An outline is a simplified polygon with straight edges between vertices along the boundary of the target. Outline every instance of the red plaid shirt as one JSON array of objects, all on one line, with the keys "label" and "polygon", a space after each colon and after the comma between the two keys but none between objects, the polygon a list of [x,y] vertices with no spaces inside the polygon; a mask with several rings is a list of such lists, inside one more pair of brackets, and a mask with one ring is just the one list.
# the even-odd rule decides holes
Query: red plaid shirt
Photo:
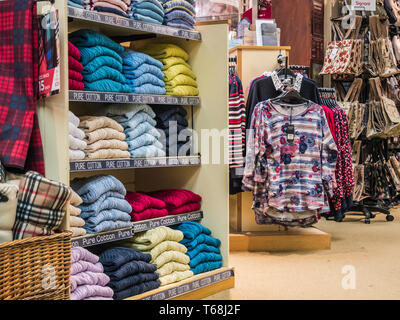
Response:
[{"label": "red plaid shirt", "polygon": [[44,164],[42,144],[37,114],[38,78],[38,24],[36,4],[33,0],[7,0],[0,2],[0,160],[6,167],[24,170],[34,170],[44,174]]}]

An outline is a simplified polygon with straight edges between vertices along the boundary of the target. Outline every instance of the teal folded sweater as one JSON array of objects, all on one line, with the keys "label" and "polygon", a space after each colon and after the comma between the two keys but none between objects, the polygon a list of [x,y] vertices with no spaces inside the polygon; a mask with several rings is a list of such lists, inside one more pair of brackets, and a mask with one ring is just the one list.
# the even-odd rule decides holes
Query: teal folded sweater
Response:
[{"label": "teal folded sweater", "polygon": [[78,47],[82,57],[81,62],[84,67],[89,63],[96,59],[97,60],[99,60],[99,64],[103,60],[105,56],[113,58],[114,61],[113,66],[116,65],[116,69],[119,69],[122,65],[122,57],[116,52],[109,48],[102,46],[98,45],[100,46],[92,47]]},{"label": "teal folded sweater", "polygon": [[106,79],[105,79],[93,82],[88,82],[84,81],[84,90],[87,91],[112,92],[129,93],[131,93],[131,89],[128,85],[117,82],[112,80]]},{"label": "teal folded sweater", "polygon": [[83,29],[76,31],[69,34],[69,41],[73,43],[76,47],[89,47],[102,46],[107,47],[114,51],[118,53],[123,53],[124,49],[121,45],[113,41],[113,40],[106,36],[89,29]]},{"label": "teal folded sweater", "polygon": [[118,82],[122,84],[127,84],[127,81],[122,73],[115,69],[107,66],[104,66],[92,73],[87,73],[83,74],[83,80],[87,82],[93,82],[106,79],[112,80]]}]

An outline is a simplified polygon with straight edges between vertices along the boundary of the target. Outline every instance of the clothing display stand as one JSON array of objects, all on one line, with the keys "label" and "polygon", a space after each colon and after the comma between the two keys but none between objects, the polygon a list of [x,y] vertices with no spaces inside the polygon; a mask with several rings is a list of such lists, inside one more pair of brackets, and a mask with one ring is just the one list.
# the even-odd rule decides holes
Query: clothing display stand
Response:
[{"label": "clothing display stand", "polygon": [[[199,139],[210,139],[207,135],[201,136],[202,129],[223,131],[228,125],[228,21],[222,21],[207,23],[199,23],[195,32],[121,18],[110,17],[100,13],[69,7],[66,0],[58,0],[54,5],[59,10],[61,71],[61,87],[60,94],[40,101],[38,111],[43,140],[46,171],[47,177],[68,184],[74,177],[85,177],[97,174],[111,174],[124,183],[127,190],[155,191],[165,188],[182,188],[190,190],[202,196],[202,211],[166,219],[156,219],[138,224],[127,230],[115,230],[97,235],[73,239],[72,245],[88,247],[131,237],[138,230],[146,230],[160,226],[178,224],[184,221],[199,221],[212,230],[214,237],[221,239],[221,253],[223,257],[223,267],[147,293],[131,299],[141,298],[150,299],[178,299],[182,298],[199,299],[234,286],[234,269],[229,267],[229,231],[228,166],[223,160],[225,146],[222,142],[216,153],[215,148],[199,149],[199,156],[166,158],[69,162],[69,147],[68,110],[73,111],[77,116],[90,115],[92,111],[107,103],[183,104],[188,109],[190,126],[199,134]],[[138,40],[131,44],[132,48],[145,44],[145,41],[177,44],[187,51],[190,57],[189,62],[196,76],[200,93],[199,97],[180,97],[90,92],[68,91],[68,33],[81,28],[88,28],[111,37],[124,37],[129,40]],[[69,229],[69,212],[63,223],[63,229]],[[216,163],[212,161],[217,156],[222,160]],[[199,146],[210,145],[199,140]]]},{"label": "clothing display stand", "polygon": [[[292,251],[315,250],[330,250],[331,238],[330,234],[324,232],[314,227],[305,229],[286,229],[283,227],[277,226],[257,225],[255,221],[254,214],[252,207],[252,194],[249,192],[245,192],[230,196],[230,251]],[[245,96],[247,98],[250,83],[254,78],[259,76],[265,72],[271,72],[277,69],[279,65],[276,58],[280,55],[289,57],[291,46],[273,47],[238,46],[229,50],[229,56],[233,58],[237,57],[237,65],[236,70],[243,84]]]}]

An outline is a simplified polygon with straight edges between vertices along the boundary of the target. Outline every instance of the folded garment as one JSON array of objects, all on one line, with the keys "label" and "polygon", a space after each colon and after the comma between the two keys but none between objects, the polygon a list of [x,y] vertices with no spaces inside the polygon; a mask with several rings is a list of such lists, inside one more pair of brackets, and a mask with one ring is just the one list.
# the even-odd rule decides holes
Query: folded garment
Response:
[{"label": "folded garment", "polygon": [[[158,139],[152,135],[147,133],[144,134],[132,140],[127,140],[128,148],[129,151],[131,151],[139,148],[144,146],[153,145],[157,142],[158,142]],[[162,145],[159,145],[160,148],[162,148]]]},{"label": "folded garment", "polygon": [[154,281],[158,280],[159,277],[157,273],[153,272],[151,273],[140,273],[132,275],[129,276],[120,280],[115,281],[111,281],[108,285],[111,289],[112,288],[115,293],[118,292],[122,291],[138,284],[144,282],[150,281]]},{"label": "folded garment", "polygon": [[90,263],[95,264],[99,262],[99,257],[86,249],[82,247],[75,247],[71,249],[71,264],[72,264],[79,261],[85,261]]},{"label": "folded garment", "polygon": [[94,228],[98,225],[104,221],[125,221],[129,222],[130,220],[130,214],[116,209],[108,209],[98,213],[97,215],[93,216],[92,216],[86,220],[86,226],[89,228]]},{"label": "folded garment", "polygon": [[72,1],[73,0],[68,0],[67,2],[68,6],[70,6],[75,7],[80,9],[84,9],[83,5],[81,5],[77,3]]},{"label": "folded garment", "polygon": [[81,73],[83,70],[83,65],[77,60],[71,56],[68,56],[68,61],[69,69],[74,71],[79,72]]},{"label": "folded garment", "polygon": [[90,74],[84,73],[84,81],[87,82],[94,82],[106,79],[115,81],[122,84],[127,84],[127,81],[124,75],[119,71],[113,68],[106,66],[102,66],[104,67],[101,67],[93,73]]},{"label": "folded garment", "polygon": [[101,6],[107,6],[111,5],[114,7],[118,8],[126,13],[128,10],[128,5],[124,2],[121,0],[104,0],[102,1],[94,1],[93,3],[93,7],[100,5]]},{"label": "folded garment", "polygon": [[166,155],[165,151],[161,148],[157,146],[153,145],[147,145],[149,146],[144,146],[131,151],[130,150],[130,154],[131,158],[146,158],[161,157],[165,157]]},{"label": "folded garment", "polygon": [[90,132],[86,132],[85,140],[88,145],[89,145],[101,140],[110,140],[114,139],[118,140],[123,141],[126,139],[126,135],[123,133],[111,128],[103,128]]},{"label": "folded garment", "polygon": [[88,82],[84,81],[84,87],[85,91],[91,91],[110,92],[131,93],[131,90],[132,91],[130,86],[113,80],[107,79],[104,79],[92,82]]},{"label": "folded garment", "polygon": [[161,95],[165,95],[166,91],[167,90],[163,87],[165,86],[159,86],[148,83],[135,87],[130,86],[132,93],[137,94],[148,94]]},{"label": "folded garment", "polygon": [[189,86],[197,88],[198,86],[197,82],[191,77],[185,74],[179,74],[172,79],[164,86],[167,88],[165,89],[170,91],[179,86]]},{"label": "folded garment", "polygon": [[176,9],[184,10],[189,14],[194,17],[196,16],[196,14],[194,6],[187,1],[185,0],[167,0],[163,5],[165,13],[168,13]]},{"label": "folded garment", "polygon": [[168,189],[166,190],[162,190],[148,193],[149,196],[157,198],[165,202],[167,206],[167,209],[171,209],[179,207],[187,203],[197,202],[201,202],[202,200],[201,196],[198,195],[191,191],[183,189]]},{"label": "folded garment", "polygon": [[203,233],[209,235],[212,233],[210,229],[197,222],[190,221],[186,221],[179,225],[176,229],[182,231],[184,235],[185,240],[193,240],[198,236]]},{"label": "folded garment", "polygon": [[159,131],[153,125],[147,121],[146,121],[137,125],[135,129],[129,128],[124,131],[126,135],[126,140],[132,140],[146,133],[150,134],[158,139],[161,135]]},{"label": "folded garment", "polygon": [[132,249],[123,247],[114,247],[116,248],[111,248],[104,251],[100,254],[99,259],[103,266],[106,273],[112,272],[118,270],[122,266],[127,263],[131,261],[143,261],[148,263],[151,261],[151,257],[149,254],[145,254],[137,250]]},{"label": "folded garment", "polygon": [[72,195],[71,197],[70,204],[75,207],[78,206],[83,203],[83,201],[79,195],[73,190],[70,187]]},{"label": "folded garment", "polygon": [[70,273],[71,276],[82,272],[86,272],[88,271],[98,273],[102,273],[104,272],[103,265],[99,262],[95,264],[85,261],[81,261],[78,261],[71,264]]},{"label": "folded garment", "polygon": [[142,52],[151,56],[156,59],[163,59],[171,57],[180,57],[185,61],[189,60],[189,56],[185,50],[178,46],[173,44],[162,44],[150,43],[152,44],[147,44],[145,48],[142,51]]},{"label": "folded garment", "polygon": [[137,128],[138,125],[144,122],[148,122],[149,123],[155,127],[157,123],[156,120],[153,119],[152,115],[144,111],[139,111],[141,112],[136,113],[133,117],[126,121],[120,123],[124,128],[126,131],[129,127],[129,129],[133,129]]},{"label": "folded garment", "polygon": [[129,159],[130,157],[130,152],[117,149],[102,149],[92,152],[87,152],[86,150],[86,158],[91,159]]},{"label": "folded garment", "polygon": [[[116,52],[111,49],[101,45],[93,47],[79,46],[78,47],[79,51],[80,50],[82,56],[81,61],[82,65],[84,66],[93,61],[97,59],[98,60],[102,61],[105,57],[109,57],[113,59],[114,59],[114,65],[118,65],[117,66],[122,64],[122,58],[119,53]],[[86,72],[82,74],[85,76],[83,77],[89,76],[90,74]],[[117,69],[118,68],[108,67],[109,68]]]},{"label": "folded garment", "polygon": [[84,227],[88,234],[95,234],[107,231],[119,229],[128,228],[132,226],[132,223],[129,221],[124,221],[118,220],[116,221],[106,220],[93,227],[90,227],[86,224]]},{"label": "folded garment", "polygon": [[139,13],[136,13],[132,15],[132,19],[145,22],[161,25],[162,23],[157,19],[155,19],[151,17],[144,15],[143,15]]},{"label": "folded garment", "polygon": [[145,74],[151,74],[158,78],[159,80],[163,80],[165,76],[164,74],[158,66],[156,66],[149,64],[145,63],[136,68],[134,68],[128,65],[123,64],[123,72],[124,76],[128,79],[136,79],[140,77]]},{"label": "folded garment", "polygon": [[157,281],[151,281],[143,282],[134,286],[128,288],[128,289],[117,292],[113,296],[115,300],[121,300],[149,291],[154,290],[160,287],[160,283],[157,279]]},{"label": "folded garment", "polygon": [[190,241],[185,239],[180,242],[185,245],[188,249],[188,251],[190,251],[194,249],[197,246],[204,243],[205,244],[216,247],[220,247],[221,243],[222,242],[218,239],[217,239],[205,234],[200,234],[200,235],[195,238],[195,239]]},{"label": "folded garment", "polygon": [[[174,230],[168,227],[163,226],[153,229],[149,230],[145,232],[140,233],[132,238],[127,240],[128,243],[130,243],[131,248],[146,251],[150,250],[160,243],[164,241],[173,241],[180,242],[183,238],[183,233],[178,230]],[[151,256],[149,255],[149,256],[151,260]]]},{"label": "folded garment", "polygon": [[139,87],[145,84],[151,84],[155,86],[157,86],[164,87],[165,85],[164,81],[159,79],[158,77],[150,73],[146,73],[144,74],[143,74],[139,77],[135,79],[131,79],[127,78],[126,83],[134,87]]},{"label": "folded garment", "polygon": [[107,297],[96,296],[92,296],[90,297],[82,299],[85,300],[91,300],[95,301],[108,300],[114,300],[113,298]]},{"label": "folded garment", "polygon": [[82,140],[85,138],[85,133],[80,129],[73,124],[74,123],[69,122],[69,131],[70,135],[71,135],[76,138]]},{"label": "folded garment", "polygon": [[183,280],[191,277],[195,274],[190,270],[185,270],[187,271],[176,271],[170,274],[163,276],[159,278],[160,284],[160,286],[163,286]]},{"label": "folded garment", "polygon": [[188,30],[194,30],[195,28],[195,26],[182,19],[173,19],[175,20],[171,20],[166,24],[170,27],[171,27]]},{"label": "folded garment", "polygon": [[71,291],[72,292],[78,287],[82,285],[96,285],[104,287],[105,286],[110,282],[110,278],[104,273],[98,273],[87,271],[86,272],[82,272],[74,275],[70,277]]},{"label": "folded garment", "polygon": [[71,79],[69,79],[69,90],[76,90],[80,91],[84,90],[85,86],[83,82],[81,82]]},{"label": "folded garment", "polygon": [[70,218],[70,226],[73,227],[83,227],[85,224],[85,220],[77,216],[75,216],[71,215]]},{"label": "folded garment", "polygon": [[202,243],[195,247],[191,250],[186,253],[190,258],[191,259],[198,255],[201,252],[208,252],[217,254],[221,254],[220,249],[217,247],[208,245],[204,243]]},{"label": "folded garment", "polygon": [[130,16],[125,12],[118,8],[109,6],[99,5],[97,5],[93,7],[94,12],[95,11],[108,13],[112,13],[126,18],[130,18]]},{"label": "folded garment", "polygon": [[86,178],[76,178],[71,181],[71,186],[74,191],[80,196],[85,204],[89,204],[93,203],[100,198],[100,196],[109,191],[113,191],[119,193],[124,196],[126,195],[126,190],[123,184],[119,180],[114,177],[110,175],[97,175]]},{"label": "folded garment", "polygon": [[115,209],[129,214],[132,210],[131,205],[126,201],[121,193],[117,192],[109,191],[111,192],[106,192],[101,195],[96,201],[90,204],[83,204],[78,207],[83,211],[80,216],[85,219],[90,217],[95,216],[100,212],[106,210]]},{"label": "folded garment", "polygon": [[135,0],[131,2],[131,7],[134,8],[139,8],[151,10],[158,13],[163,16],[164,15],[164,11],[163,7],[159,1],[157,0]]},{"label": "folded garment", "polygon": [[127,49],[121,55],[123,59],[124,67],[128,66],[134,69],[135,70],[141,66],[141,65],[146,64],[153,65],[157,67],[161,70],[163,68],[163,64],[159,61],[153,58],[149,55],[143,53],[137,52]]},{"label": "folded garment", "polygon": [[[196,80],[196,76],[191,69],[192,68],[188,68],[186,65],[180,64],[175,64],[169,68],[163,71],[163,72],[165,76],[164,80],[166,84],[167,84],[171,81],[177,76],[182,74],[186,75],[194,80]],[[188,85],[185,82],[184,85]]]},{"label": "folded garment", "polygon": [[104,56],[99,56],[95,58],[86,64],[83,68],[82,75],[88,75],[92,74],[102,67],[106,66],[114,69],[120,72],[124,71],[123,70],[123,67],[121,63],[110,56],[102,55]]},{"label": "folded garment", "polygon": [[165,264],[161,267],[156,270],[157,274],[161,277],[172,273],[176,271],[185,271],[190,270],[190,266],[187,264],[183,264],[178,262],[172,261]]},{"label": "folded garment", "polygon": [[78,117],[70,111],[69,112],[69,122],[72,124],[76,127],[78,127],[80,122],[80,121],[79,117]]},{"label": "folded garment", "polygon": [[167,209],[160,209],[150,208],[140,212],[132,212],[131,215],[131,221],[135,222],[137,221],[141,221],[151,219],[159,218],[164,217],[168,215],[168,213]]},{"label": "folded garment", "polygon": [[72,293],[71,291],[70,298],[72,300],[82,300],[86,298],[95,296],[112,297],[114,293],[112,289],[106,286],[90,285],[84,285],[77,287]]},{"label": "folded garment", "polygon": [[87,234],[85,229],[84,229],[80,227],[70,227],[70,231],[72,231],[72,238],[81,237],[86,235]]},{"label": "folded garment", "polygon": [[175,114],[178,114],[184,118],[186,118],[187,114],[187,112],[183,106],[169,105],[164,105],[162,106],[153,106],[153,109],[156,115],[156,119],[161,121],[162,122],[166,121],[172,116]]},{"label": "folded garment", "polygon": [[15,183],[6,182],[8,183],[0,183],[0,194],[3,198],[0,205],[0,243],[9,242],[13,241],[13,235],[12,231],[15,221],[18,202],[19,180],[15,180]]},{"label": "folded garment", "polygon": [[98,129],[103,128],[111,128],[117,131],[122,132],[123,132],[123,127],[116,121],[108,117],[100,116],[101,117],[93,116],[83,116],[85,117],[80,117],[80,121],[79,128],[80,128],[86,132],[91,132]]},{"label": "folded garment", "polygon": [[69,148],[73,150],[85,150],[87,146],[87,143],[83,140],[78,139],[74,137],[70,134],[69,135]]},{"label": "folded garment", "polygon": [[102,107],[100,112],[114,119],[119,123],[123,125],[123,123],[128,121],[132,118],[138,113],[142,111],[148,114],[152,119],[156,116],[154,112],[150,106],[146,104],[113,104]]},{"label": "folded garment", "polygon": [[165,264],[173,261],[178,262],[184,264],[189,264],[190,260],[190,258],[185,254],[181,252],[177,251],[166,251],[162,253],[152,262],[158,268],[162,267]]},{"label": "folded garment", "polygon": [[168,214],[171,215],[177,215],[185,213],[193,212],[198,211],[201,209],[201,204],[198,202],[192,202],[194,203],[189,203],[177,208],[171,209],[168,210]]},{"label": "folded garment", "polygon": [[73,150],[69,149],[69,156],[70,160],[74,160],[76,161],[85,159],[85,155],[84,151],[80,150]]},{"label": "folded garment", "polygon": [[200,252],[200,253],[191,259],[189,264],[191,268],[194,268],[201,264],[207,262],[222,261],[222,257],[221,254],[219,254],[211,252]]},{"label": "folded garment", "polygon": [[223,264],[222,261],[208,261],[210,262],[205,262],[198,265],[194,268],[191,269],[194,275],[210,271],[221,268]]},{"label": "folded garment", "polygon": [[74,81],[82,82],[83,80],[83,78],[82,73],[76,71],[72,69],[69,69],[69,79],[76,80]]},{"label": "folded garment", "polygon": [[186,21],[187,23],[191,25],[195,25],[196,23],[195,19],[192,13],[188,13],[186,10],[178,8],[174,8],[166,13],[164,19],[167,25],[168,25],[168,22],[178,19]]},{"label": "folded garment", "polygon": [[199,95],[199,91],[198,88],[191,86],[186,86],[180,85],[170,89],[171,88],[166,89],[166,93],[167,95],[180,96],[197,96]]},{"label": "folded garment", "polygon": [[159,256],[164,252],[169,251],[175,251],[183,253],[187,253],[187,248],[182,244],[178,242],[166,240],[158,244],[153,248],[149,251],[144,252],[144,253],[148,253],[150,254],[152,258],[151,262],[152,262]]},{"label": "folded garment", "polygon": [[76,31],[69,34],[69,40],[77,47],[90,47],[103,46],[108,48],[120,54],[124,51],[124,47],[115,42],[108,37],[102,34],[89,29],[82,29],[77,31]]},{"label": "folded garment", "polygon": [[133,16],[136,18],[139,16],[143,16],[154,19],[155,20],[159,23],[157,24],[162,24],[164,20],[164,16],[163,12],[161,15],[160,13],[149,9],[143,8],[133,7],[132,12],[133,12]]},{"label": "folded garment", "polygon": [[85,149],[86,152],[90,153],[103,149],[116,149],[124,151],[128,150],[128,146],[127,142],[114,139],[109,139],[111,140],[100,140],[92,144],[87,145]]},{"label": "folded garment", "polygon": [[[158,117],[157,122],[157,126],[161,129],[175,128],[175,126],[180,125],[182,129],[183,128],[187,128],[188,126],[188,122],[186,118],[180,114],[178,113],[174,113],[169,116],[167,120],[162,121]],[[177,132],[180,132],[179,128],[177,126]]]},{"label": "folded garment", "polygon": [[147,274],[156,272],[157,268],[156,266],[147,262],[138,260],[132,260],[127,262],[114,271],[109,271],[108,273],[110,277],[111,281],[115,282],[116,281],[122,280],[130,276],[140,274]]},{"label": "folded garment", "polygon": [[126,201],[130,204],[131,207],[133,212],[141,212],[147,209],[151,208],[160,209],[164,209],[166,206],[165,202],[156,198],[140,193],[131,192],[127,192],[126,196],[125,197]]}]

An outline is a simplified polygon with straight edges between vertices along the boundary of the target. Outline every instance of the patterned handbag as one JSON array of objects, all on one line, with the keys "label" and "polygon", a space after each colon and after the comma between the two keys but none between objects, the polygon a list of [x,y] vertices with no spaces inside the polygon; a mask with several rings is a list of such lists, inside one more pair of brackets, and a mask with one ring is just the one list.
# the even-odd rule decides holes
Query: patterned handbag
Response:
[{"label": "patterned handbag", "polygon": [[[357,39],[362,23],[362,16],[357,16],[353,17],[348,15],[337,19],[332,23],[332,27],[334,34],[335,41],[330,42],[327,47],[323,68],[320,74],[333,74],[359,76],[362,72],[363,42],[361,39]],[[339,24],[346,20],[350,21],[350,26],[346,33],[344,33]],[[339,38],[341,40],[335,40]]]}]

